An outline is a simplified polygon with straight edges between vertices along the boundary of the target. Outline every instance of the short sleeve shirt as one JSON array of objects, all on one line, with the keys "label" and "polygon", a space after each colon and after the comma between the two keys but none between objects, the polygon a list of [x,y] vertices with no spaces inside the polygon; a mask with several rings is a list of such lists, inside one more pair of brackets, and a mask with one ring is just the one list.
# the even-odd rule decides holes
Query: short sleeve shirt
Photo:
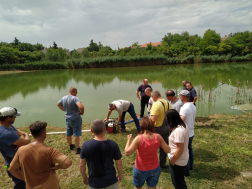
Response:
[{"label": "short sleeve shirt", "polygon": [[35,145],[31,143],[30,144],[20,147],[17,152],[14,158],[13,157],[13,161],[18,163],[20,166],[22,170],[23,175],[25,179],[27,189],[32,188],[49,189],[47,188],[54,189],[59,189],[59,181],[56,173],[55,172],[53,173],[49,171],[48,170],[57,163],[62,164],[65,160],[67,157],[54,148],[43,144],[41,145]]},{"label": "short sleeve shirt", "polygon": [[130,102],[125,100],[115,100],[117,101],[113,101],[112,104],[114,104],[116,107],[116,109],[115,109],[119,114],[120,117],[124,111],[125,112],[128,111],[130,104]]},{"label": "short sleeve shirt", "polygon": [[104,188],[116,183],[117,182],[116,173],[113,160],[117,160],[121,159],[122,156],[120,150],[118,146],[115,142],[111,140],[99,141],[93,139],[83,143],[81,150],[80,158],[83,159],[85,158],[87,162],[89,178],[89,186],[93,187],[94,188]]},{"label": "short sleeve shirt", "polygon": [[[171,105],[164,99],[160,99],[158,100],[152,105],[151,112],[150,114],[153,115],[157,115],[157,118],[154,125],[156,127],[160,127],[163,123],[165,117],[165,113],[168,109],[168,105],[170,110],[171,109]],[[160,102],[161,100],[163,103],[163,104]]]},{"label": "short sleeve shirt", "polygon": [[194,98],[197,97],[197,94],[195,89],[193,87],[192,89],[188,91],[190,92],[189,102],[193,102]]},{"label": "short sleeve shirt", "polygon": [[148,102],[147,112],[149,113],[151,110],[153,103],[154,105],[154,100],[152,98],[151,96]]},{"label": "short sleeve shirt", "polygon": [[184,127],[179,125],[174,131],[173,130],[169,137],[169,145],[171,149],[171,152],[167,154],[170,160],[174,155],[177,149],[177,147],[176,143],[184,143],[184,148],[183,152],[180,157],[176,160],[175,164],[180,166],[184,166],[187,165],[188,160],[189,156],[188,148],[189,136],[189,130],[187,124],[185,129]]},{"label": "short sleeve shirt", "polygon": [[192,103],[188,102],[186,103],[181,107],[180,111],[180,115],[187,117],[185,118],[185,122],[187,125],[189,129],[189,137],[195,136],[194,135],[194,127],[196,112],[196,108]]},{"label": "short sleeve shirt", "polygon": [[180,99],[174,102],[171,102],[172,109],[174,109],[179,113],[180,113],[180,109],[183,105],[182,101]]},{"label": "short sleeve shirt", "polygon": [[77,105],[76,104],[76,103],[80,102],[79,98],[75,96],[71,95],[67,95],[60,99],[59,104],[62,104],[64,108],[65,112],[65,117],[68,118],[75,118],[80,116],[78,112],[80,112],[80,111]]},{"label": "short sleeve shirt", "polygon": [[141,97],[146,96],[145,91],[145,89],[149,87],[150,88],[152,87],[149,85],[144,86],[143,84],[139,86],[137,90],[139,92],[140,90],[141,94]]},{"label": "short sleeve shirt", "polygon": [[5,160],[5,165],[10,165],[10,164],[12,160],[15,155],[16,151],[15,149],[17,146],[12,144],[14,143],[18,140],[19,140],[20,137],[18,136],[16,128],[12,125],[11,124],[9,128],[2,126],[0,126],[0,150]]}]

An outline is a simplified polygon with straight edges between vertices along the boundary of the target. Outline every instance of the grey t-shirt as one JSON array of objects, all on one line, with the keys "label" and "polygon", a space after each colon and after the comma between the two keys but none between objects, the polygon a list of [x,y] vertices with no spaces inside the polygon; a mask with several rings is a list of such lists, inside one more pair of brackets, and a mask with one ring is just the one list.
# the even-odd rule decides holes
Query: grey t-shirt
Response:
[{"label": "grey t-shirt", "polygon": [[172,102],[171,103],[172,109],[174,109],[179,113],[180,113],[180,109],[183,105],[182,101],[179,99],[179,100]]},{"label": "grey t-shirt", "polygon": [[79,98],[75,96],[69,95],[62,97],[61,100],[60,99],[59,104],[62,104],[64,108],[65,112],[65,117],[68,118],[73,118],[78,117],[80,116],[79,111],[80,113],[80,110],[76,104],[76,103],[80,102]]},{"label": "grey t-shirt", "polygon": [[130,104],[130,102],[125,100],[115,100],[117,101],[113,101],[112,104],[115,104],[116,108],[115,110],[119,113],[119,116],[121,116],[123,112],[124,112],[128,111]]}]

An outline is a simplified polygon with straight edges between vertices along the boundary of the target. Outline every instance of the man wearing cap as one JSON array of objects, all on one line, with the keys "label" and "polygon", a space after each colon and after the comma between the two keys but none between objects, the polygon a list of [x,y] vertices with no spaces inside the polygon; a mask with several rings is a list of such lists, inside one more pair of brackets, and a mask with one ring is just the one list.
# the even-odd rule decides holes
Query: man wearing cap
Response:
[{"label": "man wearing cap", "polygon": [[19,179],[15,177],[7,170],[10,165],[10,164],[16,153],[16,150],[21,146],[26,145],[30,143],[30,139],[28,133],[23,132],[16,129],[12,124],[14,123],[16,116],[20,116],[22,114],[19,112],[17,112],[17,109],[10,107],[5,107],[0,110],[0,150],[5,160],[5,164],[6,168],[8,174],[12,179],[15,184],[14,189],[25,189],[26,185],[24,181]]},{"label": "man wearing cap", "polygon": [[187,90],[183,90],[179,93],[180,97],[180,98],[184,105],[181,107],[180,112],[180,116],[182,120],[186,123],[189,129],[189,141],[188,145],[189,153],[189,158],[188,163],[186,167],[185,177],[189,177],[190,175],[189,170],[193,170],[193,163],[194,159],[193,158],[193,154],[192,143],[194,135],[194,125],[196,113],[196,108],[190,101],[189,103],[190,92]]},{"label": "man wearing cap", "polygon": [[180,109],[183,105],[182,101],[178,98],[175,96],[175,92],[172,90],[167,90],[165,94],[168,101],[169,100],[171,103],[172,109],[174,109],[179,113],[180,113]]},{"label": "man wearing cap", "polygon": [[[148,107],[148,102],[150,98],[150,97],[146,95],[145,90],[147,88],[151,88],[150,84],[149,86],[148,83],[148,79],[144,79],[143,82],[143,84],[139,86],[136,92],[137,99],[138,98],[141,102],[140,118],[142,118],[144,114],[145,105],[147,105],[147,109]],[[139,96],[139,92],[141,92],[141,99]]]},{"label": "man wearing cap", "polygon": [[[79,136],[81,136],[82,130],[82,119],[80,115],[84,115],[84,107],[80,101],[78,97],[76,97],[77,93],[77,89],[75,87],[71,87],[69,91],[69,95],[63,97],[57,104],[58,108],[65,112],[66,128],[66,138],[69,145],[70,150],[73,150],[76,146],[76,154],[80,154]],[[74,135],[74,140],[75,144],[72,144],[72,135]]]},{"label": "man wearing cap", "polygon": [[118,112],[119,116],[118,121],[116,125],[117,128],[121,120],[121,130],[122,132],[126,132],[125,125],[124,121],[125,115],[127,112],[130,114],[134,121],[138,132],[140,132],[139,120],[138,119],[135,112],[133,104],[131,102],[124,100],[118,100],[111,102],[108,107],[109,109],[107,116],[108,117],[104,119],[104,121],[108,120],[109,116],[110,116],[112,111],[115,110]]}]

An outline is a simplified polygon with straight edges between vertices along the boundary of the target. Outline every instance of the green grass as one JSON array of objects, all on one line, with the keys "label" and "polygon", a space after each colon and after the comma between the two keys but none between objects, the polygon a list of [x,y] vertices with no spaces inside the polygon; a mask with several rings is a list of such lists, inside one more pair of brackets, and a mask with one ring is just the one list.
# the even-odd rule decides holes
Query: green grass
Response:
[{"label": "green grass", "polygon": [[[201,118],[197,116],[195,126],[195,136],[193,141],[194,159],[195,159],[193,172],[191,172],[191,178],[185,178],[188,188],[200,188],[204,189],[211,188],[252,188],[252,128],[251,126],[252,118],[251,114],[237,116],[233,115],[213,115]],[[57,171],[62,189],[89,188],[83,184],[79,170],[79,156],[73,151],[70,152],[64,134],[60,135],[47,135],[46,144],[56,148],[72,159],[73,165],[67,169]],[[126,125],[127,131],[126,133],[106,134],[106,137],[117,142],[122,152],[123,170],[123,179],[121,183],[119,183],[119,188],[125,189],[128,188],[133,188],[132,179],[132,171],[136,155],[136,152],[129,157],[125,157],[124,149],[126,142],[127,134],[132,133],[134,138],[136,135],[136,129],[133,123]],[[0,188],[4,188],[8,189],[13,187],[13,183],[4,170],[4,161],[1,155],[0,160],[0,177],[1,181]],[[167,189],[168,188],[174,188],[172,184],[168,167],[162,171],[157,188]],[[88,133],[83,133],[80,139],[83,142],[93,138],[93,136],[89,131]],[[48,126],[47,131],[63,131],[66,129]],[[90,129],[90,123],[83,124],[83,129]],[[28,127],[25,127],[20,130],[28,131]],[[143,188],[147,188],[146,183]]]}]

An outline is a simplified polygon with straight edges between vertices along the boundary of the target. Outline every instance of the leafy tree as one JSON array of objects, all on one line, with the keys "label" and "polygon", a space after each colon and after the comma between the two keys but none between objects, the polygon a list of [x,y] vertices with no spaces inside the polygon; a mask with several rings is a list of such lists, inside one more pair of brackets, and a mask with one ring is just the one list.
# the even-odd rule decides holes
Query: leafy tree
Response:
[{"label": "leafy tree", "polygon": [[90,42],[89,47],[87,47],[90,52],[96,51],[97,53],[99,50],[99,46],[95,43],[93,42],[93,38]]},{"label": "leafy tree", "polygon": [[218,47],[221,39],[220,34],[217,34],[215,30],[212,30],[208,29],[204,34],[204,35],[200,43],[201,49],[204,55],[205,54],[209,55],[209,53],[212,54],[214,49],[217,49],[213,46],[216,46],[218,50]]},{"label": "leafy tree", "polygon": [[56,43],[55,42],[54,40],[53,45],[53,49],[58,49],[58,47]]},{"label": "leafy tree", "polygon": [[14,41],[13,41],[15,46],[17,46],[19,44],[19,40],[15,37]]},{"label": "leafy tree", "polygon": [[87,48],[84,48],[81,53],[82,57],[86,58],[90,57],[90,53]]}]

